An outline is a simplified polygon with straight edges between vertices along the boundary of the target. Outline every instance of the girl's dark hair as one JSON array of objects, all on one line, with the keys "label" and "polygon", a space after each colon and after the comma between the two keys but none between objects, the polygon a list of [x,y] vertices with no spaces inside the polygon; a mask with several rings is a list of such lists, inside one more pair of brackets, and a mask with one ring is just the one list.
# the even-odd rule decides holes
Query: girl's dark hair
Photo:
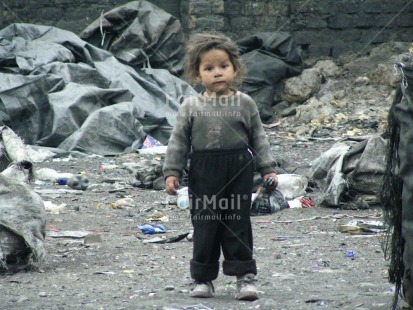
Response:
[{"label": "girl's dark hair", "polygon": [[227,53],[237,75],[234,80],[234,83],[240,85],[246,73],[244,64],[241,58],[236,45],[232,40],[225,36],[220,34],[200,33],[191,36],[187,42],[185,62],[184,63],[184,76],[190,83],[194,85],[198,84],[198,75],[201,56],[205,53],[213,49],[217,49],[225,51]]}]

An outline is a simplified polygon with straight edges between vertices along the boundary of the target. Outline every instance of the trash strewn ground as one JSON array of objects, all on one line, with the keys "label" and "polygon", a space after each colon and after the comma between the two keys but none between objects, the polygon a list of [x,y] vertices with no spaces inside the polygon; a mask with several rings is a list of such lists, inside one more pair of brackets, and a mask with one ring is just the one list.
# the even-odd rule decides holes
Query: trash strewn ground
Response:
[{"label": "trash strewn ground", "polygon": [[[49,159],[35,166],[39,169],[45,167],[61,172],[82,173],[88,177],[90,186],[85,190],[75,190],[51,181],[37,182],[34,187],[44,200],[59,206],[58,212],[47,212],[46,245],[47,257],[39,270],[0,275],[1,307],[12,309],[321,309],[389,309],[392,300],[393,286],[387,280],[387,262],[383,259],[382,233],[361,234],[341,232],[339,227],[355,221],[381,221],[381,209],[353,210],[329,209],[316,206],[305,208],[288,208],[270,215],[252,217],[255,245],[255,256],[259,267],[258,283],[261,299],[254,302],[239,302],[234,299],[235,279],[220,274],[215,284],[216,298],[200,300],[187,297],[190,286],[189,263],[192,253],[192,244],[188,234],[191,230],[188,209],[180,209],[165,192],[134,187],[126,182],[131,175],[125,164],[140,160],[138,155],[133,153],[115,157],[92,157]],[[316,141],[301,143],[287,139],[277,147],[277,154],[293,157],[296,167],[307,167],[312,160],[332,145],[333,141]],[[166,233],[145,236],[137,226],[145,224],[164,225]]]},{"label": "trash strewn ground", "polygon": [[[37,181],[30,186],[44,201],[46,217],[45,260],[38,264],[38,269],[0,274],[0,308],[9,309],[274,309],[387,309],[391,307],[394,288],[387,280],[388,263],[383,256],[384,235],[381,227],[367,227],[361,224],[382,223],[380,206],[369,205],[364,208],[322,208],[316,203],[321,191],[311,182],[305,195],[289,202],[290,207],[269,215],[252,217],[255,245],[254,249],[259,271],[257,283],[261,298],[253,303],[239,302],[234,299],[235,280],[221,274],[215,283],[216,297],[212,299],[198,300],[188,297],[191,281],[189,274],[189,261],[192,255],[191,228],[188,209],[177,207],[176,198],[168,196],[161,188],[162,180],[159,176],[162,156],[147,150],[145,154],[109,152],[109,156],[86,156],[74,151],[70,156],[62,152],[53,158],[44,153],[44,160],[33,161],[33,170],[39,173]],[[406,50],[406,44],[393,43],[374,48],[367,56],[349,55],[336,60],[337,66],[330,60],[318,63],[307,60],[307,67],[301,75],[286,82],[283,96],[273,108],[274,120],[265,125],[273,153],[280,164],[279,172],[309,177],[313,162],[339,140],[383,133],[399,76],[393,70],[394,64]],[[144,234],[139,226],[164,227],[157,235]],[[58,173],[48,179],[47,175],[53,171]],[[68,182],[73,175],[77,183]],[[59,182],[55,181],[55,175],[59,176]]]}]

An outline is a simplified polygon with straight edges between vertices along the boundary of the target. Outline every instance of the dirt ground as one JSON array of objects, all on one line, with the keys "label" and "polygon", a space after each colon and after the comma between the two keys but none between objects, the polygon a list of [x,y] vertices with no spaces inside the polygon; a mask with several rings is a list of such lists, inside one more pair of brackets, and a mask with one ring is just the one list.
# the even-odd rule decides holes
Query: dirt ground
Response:
[{"label": "dirt ground", "polygon": [[[352,234],[340,232],[337,228],[353,220],[382,221],[380,207],[362,210],[329,209],[318,207],[285,209],[271,215],[252,217],[255,256],[258,267],[257,285],[260,292],[260,299],[254,302],[240,302],[235,300],[235,279],[221,274],[215,282],[216,296],[211,299],[193,299],[188,296],[190,286],[189,261],[192,255],[192,243],[187,238],[171,243],[145,243],[155,237],[176,237],[191,231],[189,211],[177,208],[165,192],[138,188],[127,184],[132,175],[124,168],[126,164],[136,162],[142,159],[136,153],[113,157],[63,157],[34,164],[36,169],[47,167],[61,172],[84,173],[91,182],[86,191],[74,191],[65,185],[51,183],[34,183],[34,188],[43,199],[57,205],[65,204],[58,214],[47,214],[46,261],[41,264],[39,270],[0,275],[0,309],[193,309],[346,309],[391,309],[394,287],[387,278],[388,263],[383,255],[383,236],[379,234]],[[382,132],[395,88],[373,85],[360,85],[354,82],[364,73],[357,61],[336,80],[324,84],[319,94],[334,93],[340,98],[345,98],[347,105],[338,108],[334,116],[340,117],[320,127],[330,133],[321,137],[340,137],[356,128],[360,128],[358,135]],[[300,138],[290,130],[304,125],[292,118],[282,118],[280,125],[267,130],[273,153],[285,168],[285,172],[307,175],[312,161],[330,148],[334,141],[322,138],[313,140]],[[137,227],[146,223],[154,224],[161,223],[168,229],[165,234],[143,235]],[[386,61],[392,53],[397,54],[398,50],[391,46],[378,51],[385,53],[379,58]],[[377,58],[359,60],[368,68],[377,68]],[[160,212],[170,221],[166,222],[150,222]],[[131,200],[117,208],[117,203],[126,197]],[[365,121],[378,122],[377,126],[371,126]],[[314,197],[318,194],[316,190],[307,194]]]},{"label": "dirt ground", "polygon": [[[61,172],[85,173],[91,182],[87,190],[73,192],[68,186],[51,183],[38,184],[34,186],[45,201],[52,201],[55,205],[67,204],[58,214],[48,214],[46,248],[48,253],[47,260],[41,264],[39,271],[24,271],[14,274],[1,274],[0,279],[0,309],[321,309],[390,309],[394,287],[387,280],[387,263],[383,256],[381,237],[377,234],[362,235],[339,232],[337,227],[355,219],[381,220],[381,209],[357,210],[339,210],[316,207],[309,208],[285,209],[272,215],[252,217],[255,255],[258,267],[258,286],[261,298],[254,302],[240,302],[235,300],[235,279],[221,274],[215,282],[216,296],[211,299],[194,299],[187,296],[190,288],[189,262],[192,251],[192,243],[185,238],[174,243],[144,243],[144,241],[158,236],[174,237],[191,230],[189,211],[180,209],[168,202],[172,198],[163,191],[146,190],[128,185],[126,181],[131,176],[127,170],[122,168],[123,164],[140,160],[138,154],[127,154],[115,157],[60,158],[36,164],[36,168],[49,167]],[[319,141],[299,142],[288,139],[272,139],[272,147],[278,158],[283,158],[302,172],[309,169],[311,161],[332,145],[332,141],[323,142]],[[143,235],[137,227],[145,223],[161,223],[168,229],[165,235]],[[156,210],[168,217],[169,222],[149,222]],[[116,208],[114,203],[121,198],[133,198],[132,204]],[[66,232],[70,237],[63,237]]]}]

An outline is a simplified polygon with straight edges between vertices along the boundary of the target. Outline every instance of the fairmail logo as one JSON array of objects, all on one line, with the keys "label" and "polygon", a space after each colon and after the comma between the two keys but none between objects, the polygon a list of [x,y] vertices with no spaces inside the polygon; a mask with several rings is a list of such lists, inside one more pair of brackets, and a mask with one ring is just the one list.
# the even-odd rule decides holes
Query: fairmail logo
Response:
[{"label": "fairmail logo", "polygon": [[235,194],[231,194],[230,198],[220,198],[218,199],[217,195],[197,197],[191,201],[193,202],[191,208],[196,211],[199,211],[203,209],[218,210],[235,210],[235,209],[239,210],[241,205],[241,201],[245,201],[249,198],[247,194],[241,195]]}]

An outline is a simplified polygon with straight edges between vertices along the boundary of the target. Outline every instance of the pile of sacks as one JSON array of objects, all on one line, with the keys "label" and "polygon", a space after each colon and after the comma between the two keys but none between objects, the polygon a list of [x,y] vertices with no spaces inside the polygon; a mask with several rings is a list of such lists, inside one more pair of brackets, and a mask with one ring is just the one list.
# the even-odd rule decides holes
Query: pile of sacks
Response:
[{"label": "pile of sacks", "polygon": [[4,125],[0,129],[0,241],[0,271],[16,271],[23,268],[36,267],[36,264],[44,259],[46,253],[44,245],[46,230],[46,214],[43,199],[30,188],[30,181],[33,177],[33,168],[31,162],[26,158],[24,145],[22,141],[11,129]]}]

